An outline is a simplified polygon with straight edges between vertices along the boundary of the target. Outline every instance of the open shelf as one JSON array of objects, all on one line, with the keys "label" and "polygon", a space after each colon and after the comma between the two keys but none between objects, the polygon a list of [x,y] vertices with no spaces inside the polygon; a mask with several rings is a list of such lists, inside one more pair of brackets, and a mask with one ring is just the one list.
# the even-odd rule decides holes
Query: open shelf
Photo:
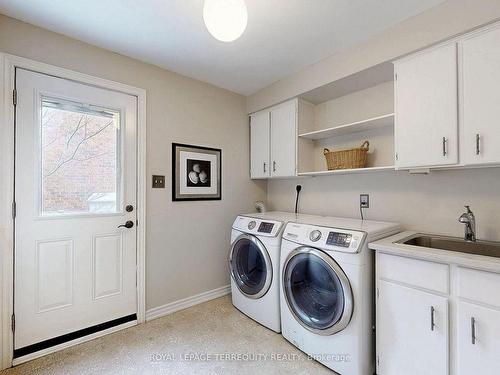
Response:
[{"label": "open shelf", "polygon": [[314,140],[329,138],[335,136],[350,134],[374,129],[377,129],[393,125],[394,123],[394,113],[384,115],[364,120],[338,126],[322,130],[304,133],[299,135],[299,137]]},{"label": "open shelf", "polygon": [[372,167],[352,169],[328,170],[324,171],[306,172],[300,172],[296,175],[301,176],[321,176],[325,175],[344,174],[354,174],[374,172],[387,171],[394,171],[396,167],[392,166],[383,166],[379,167]]}]

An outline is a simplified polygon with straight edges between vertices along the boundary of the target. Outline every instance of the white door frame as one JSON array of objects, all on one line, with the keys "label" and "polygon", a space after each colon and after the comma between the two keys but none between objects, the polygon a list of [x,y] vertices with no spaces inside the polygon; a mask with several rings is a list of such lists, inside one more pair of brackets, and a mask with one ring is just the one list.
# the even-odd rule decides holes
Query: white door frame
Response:
[{"label": "white door frame", "polygon": [[0,284],[0,369],[11,367],[13,359],[13,333],[11,327],[11,317],[13,313],[13,286],[14,250],[13,246],[14,234],[13,230],[12,205],[14,194],[14,117],[13,94],[15,79],[15,68],[21,68],[41,73],[71,80],[131,95],[137,97],[137,257],[137,321],[142,324],[145,320],[145,272],[146,196],[146,90],[104,79],[24,58],[12,55],[0,53],[0,88],[4,87],[0,92]]}]

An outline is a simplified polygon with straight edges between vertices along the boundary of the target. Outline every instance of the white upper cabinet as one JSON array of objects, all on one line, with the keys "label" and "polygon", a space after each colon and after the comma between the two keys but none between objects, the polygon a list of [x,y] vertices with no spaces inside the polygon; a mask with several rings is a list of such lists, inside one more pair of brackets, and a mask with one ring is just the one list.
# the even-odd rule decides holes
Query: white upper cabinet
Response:
[{"label": "white upper cabinet", "polygon": [[266,178],[270,176],[270,112],[264,111],[250,116],[251,150],[251,178],[253,179]]},{"label": "white upper cabinet", "polygon": [[251,138],[251,178],[256,179],[274,177],[291,177],[296,176],[297,152],[298,100],[295,99],[271,108],[271,109],[259,112],[250,116]]},{"label": "white upper cabinet", "polygon": [[271,109],[271,175],[275,177],[279,177],[296,176],[296,171],[297,117],[297,100],[292,100]]},{"label": "white upper cabinet", "polygon": [[458,163],[458,122],[457,77],[457,49],[456,42],[428,50],[399,61],[395,63],[396,80],[395,85],[395,146],[396,158],[395,163],[397,168],[413,168],[452,165]]},{"label": "white upper cabinet", "polygon": [[500,93],[500,28],[495,28],[463,40],[460,44],[460,52],[462,67],[462,84],[461,89],[463,124],[462,155],[464,163],[470,165],[500,163],[500,107],[499,103]]}]

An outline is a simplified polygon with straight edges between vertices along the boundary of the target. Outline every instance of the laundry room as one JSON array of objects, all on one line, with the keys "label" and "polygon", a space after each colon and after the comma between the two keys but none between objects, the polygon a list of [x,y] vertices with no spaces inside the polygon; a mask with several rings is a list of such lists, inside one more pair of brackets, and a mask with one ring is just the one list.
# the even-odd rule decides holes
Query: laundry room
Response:
[{"label": "laundry room", "polygon": [[500,366],[500,183],[500,2],[496,0],[350,0],[166,0],[124,1],[0,0],[0,374],[219,374],[462,375],[496,375]]}]

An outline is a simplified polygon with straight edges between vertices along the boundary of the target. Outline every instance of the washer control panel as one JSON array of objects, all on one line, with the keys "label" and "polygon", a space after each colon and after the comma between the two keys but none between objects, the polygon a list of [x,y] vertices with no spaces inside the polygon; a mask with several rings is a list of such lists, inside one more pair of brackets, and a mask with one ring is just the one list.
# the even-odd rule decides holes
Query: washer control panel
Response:
[{"label": "washer control panel", "polygon": [[247,233],[268,237],[276,237],[280,232],[283,227],[283,222],[274,220],[262,219],[243,216],[238,216],[235,220],[233,224],[233,228],[242,232]]},{"label": "washer control panel", "polygon": [[343,229],[309,225],[308,224],[288,223],[285,228],[283,235],[283,238],[306,246],[308,245],[322,249],[350,253],[358,253],[361,249],[365,236],[364,232]]},{"label": "washer control panel", "polygon": [[259,226],[258,231],[260,233],[271,233],[273,228],[275,224],[271,222],[262,221]]}]

